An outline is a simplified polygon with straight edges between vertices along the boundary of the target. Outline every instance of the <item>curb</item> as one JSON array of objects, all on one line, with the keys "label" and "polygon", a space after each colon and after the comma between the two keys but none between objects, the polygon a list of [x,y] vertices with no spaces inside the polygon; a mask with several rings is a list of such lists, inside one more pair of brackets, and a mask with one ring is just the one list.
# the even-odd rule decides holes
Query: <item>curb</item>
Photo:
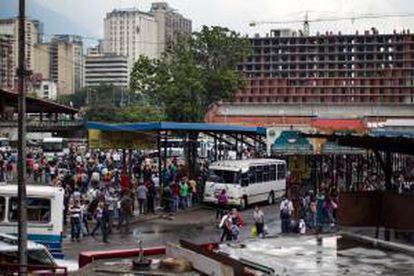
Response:
[{"label": "curb", "polygon": [[378,239],[358,234],[348,232],[340,231],[338,234],[344,237],[352,239],[358,241],[362,243],[373,245],[375,247],[376,247],[388,250],[400,252],[404,253],[408,255],[414,256],[414,247],[412,246],[397,243]]}]

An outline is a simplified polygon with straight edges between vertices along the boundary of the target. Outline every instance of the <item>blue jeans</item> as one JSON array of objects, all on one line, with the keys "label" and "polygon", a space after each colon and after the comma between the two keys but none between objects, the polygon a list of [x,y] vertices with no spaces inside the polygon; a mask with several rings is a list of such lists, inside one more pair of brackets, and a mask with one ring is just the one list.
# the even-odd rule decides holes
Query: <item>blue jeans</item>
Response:
[{"label": "blue jeans", "polygon": [[290,217],[288,218],[282,218],[281,221],[281,229],[282,233],[289,233],[290,231],[290,225],[291,221]]},{"label": "blue jeans", "polygon": [[81,238],[80,237],[81,227],[81,222],[80,218],[71,218],[71,238],[72,240]]},{"label": "blue jeans", "polygon": [[173,205],[172,212],[177,212],[179,204],[179,197],[177,196],[173,196],[172,201],[173,199]]},{"label": "blue jeans", "polygon": [[180,205],[182,209],[188,208],[187,207],[187,196],[180,196]]}]

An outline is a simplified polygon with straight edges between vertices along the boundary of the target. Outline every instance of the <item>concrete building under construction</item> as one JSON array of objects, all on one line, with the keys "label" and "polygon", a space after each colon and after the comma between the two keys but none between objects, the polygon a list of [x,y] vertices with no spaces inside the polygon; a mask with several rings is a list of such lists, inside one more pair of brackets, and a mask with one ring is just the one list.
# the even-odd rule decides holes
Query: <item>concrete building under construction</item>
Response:
[{"label": "concrete building under construction", "polygon": [[244,123],[268,125],[287,124],[308,124],[313,118],[356,118],[366,120],[399,117],[414,117],[414,35],[408,30],[386,34],[380,34],[373,28],[363,33],[346,34],[328,32],[311,36],[305,36],[290,30],[273,30],[268,36],[250,38],[252,53],[247,60],[239,64],[237,69],[247,77],[247,84],[245,88],[235,93],[234,101],[230,103],[222,103],[211,110],[207,117],[208,122]]}]

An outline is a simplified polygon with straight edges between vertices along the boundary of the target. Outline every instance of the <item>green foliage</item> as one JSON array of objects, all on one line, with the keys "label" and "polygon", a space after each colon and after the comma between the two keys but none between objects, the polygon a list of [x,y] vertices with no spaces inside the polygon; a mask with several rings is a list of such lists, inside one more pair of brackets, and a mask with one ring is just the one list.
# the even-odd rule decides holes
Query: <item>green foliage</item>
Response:
[{"label": "green foliage", "polygon": [[237,62],[242,61],[249,53],[249,42],[234,32],[222,27],[203,27],[200,33],[194,33],[190,39],[182,38],[170,46],[159,61],[142,57],[137,61],[131,74],[131,90],[144,94],[149,98],[151,103],[165,110],[166,118],[173,121],[202,121],[206,113],[212,104],[220,100],[228,100],[232,98],[234,92],[244,85],[244,79],[235,70]]},{"label": "green foliage", "polygon": [[131,106],[121,109],[116,115],[116,120],[120,122],[146,122],[161,121],[165,120],[163,111],[159,109],[154,106],[146,105],[135,105]]}]

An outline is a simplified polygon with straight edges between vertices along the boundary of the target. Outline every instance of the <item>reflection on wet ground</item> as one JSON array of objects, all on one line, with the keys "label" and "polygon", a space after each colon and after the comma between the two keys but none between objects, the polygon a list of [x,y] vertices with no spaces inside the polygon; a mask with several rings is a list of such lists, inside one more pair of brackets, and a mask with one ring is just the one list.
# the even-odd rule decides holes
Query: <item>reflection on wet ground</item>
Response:
[{"label": "reflection on wet ground", "polygon": [[314,236],[285,236],[283,237],[260,240],[246,240],[246,248],[236,248],[233,246],[224,245],[221,247],[222,251],[236,258],[243,258],[272,268],[276,271],[276,275],[414,275],[414,258],[410,256],[395,252],[382,250],[370,247],[335,236],[323,236],[320,241]]}]

